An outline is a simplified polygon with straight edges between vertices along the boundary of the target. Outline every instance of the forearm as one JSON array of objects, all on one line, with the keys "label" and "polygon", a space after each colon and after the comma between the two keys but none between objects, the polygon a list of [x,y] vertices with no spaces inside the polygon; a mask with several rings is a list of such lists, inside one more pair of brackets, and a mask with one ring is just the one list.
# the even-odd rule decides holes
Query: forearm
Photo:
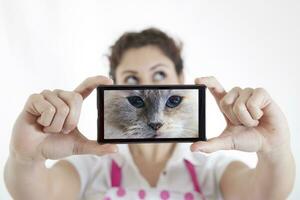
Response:
[{"label": "forearm", "polygon": [[264,199],[270,199],[274,200],[277,199],[281,200],[282,199],[286,199],[290,193],[293,187],[295,176],[295,162],[292,154],[289,148],[287,148],[282,150],[278,149],[276,151],[269,154],[263,154],[258,153],[258,163],[255,172],[255,177],[256,181],[252,184],[256,187],[255,189],[258,194],[263,194]]},{"label": "forearm", "polygon": [[278,148],[267,153],[257,153],[258,158],[258,162],[256,168],[248,172],[247,176],[249,181],[250,185],[246,186],[247,193],[251,199],[276,200],[283,200],[287,198],[291,191],[293,187],[295,175],[295,164],[294,159],[289,147],[284,147],[282,148]]},{"label": "forearm", "polygon": [[51,189],[49,182],[49,170],[45,166],[45,162],[41,160],[39,161],[27,161],[16,158],[17,157],[11,154],[7,161],[5,168],[4,176],[6,185],[10,193],[15,200],[21,199],[24,200],[35,200],[46,199],[51,197],[50,193]]}]

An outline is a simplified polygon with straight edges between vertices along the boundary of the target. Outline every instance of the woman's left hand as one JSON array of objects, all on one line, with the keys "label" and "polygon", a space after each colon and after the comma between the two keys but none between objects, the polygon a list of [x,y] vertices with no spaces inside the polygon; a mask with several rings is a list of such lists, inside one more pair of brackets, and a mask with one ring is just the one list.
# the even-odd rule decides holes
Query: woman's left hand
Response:
[{"label": "woman's left hand", "polygon": [[227,92],[224,89],[220,83],[213,77],[202,77],[195,80],[196,84],[205,84],[215,98],[218,105],[225,118],[227,125],[223,132],[218,137],[212,138],[207,141],[200,141],[192,144],[191,149],[193,151],[200,151],[209,153],[219,150],[239,150],[249,152],[258,152],[267,153],[279,148],[288,149],[290,148],[289,130],[286,118],[277,104],[272,99],[265,89],[261,88],[247,88],[243,89],[236,87]]}]

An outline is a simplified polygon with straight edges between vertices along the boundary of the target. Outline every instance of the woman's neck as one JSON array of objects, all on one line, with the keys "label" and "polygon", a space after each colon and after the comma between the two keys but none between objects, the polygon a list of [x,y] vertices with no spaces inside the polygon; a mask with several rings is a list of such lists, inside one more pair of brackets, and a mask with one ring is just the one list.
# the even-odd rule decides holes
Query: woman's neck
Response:
[{"label": "woman's neck", "polygon": [[174,143],[164,143],[160,144],[130,144],[129,147],[131,153],[134,160],[143,160],[143,162],[150,163],[163,163],[167,161],[171,156],[174,150],[176,144]]},{"label": "woman's neck", "polygon": [[129,146],[130,152],[133,158],[133,160],[140,172],[142,176],[146,179],[150,186],[155,187],[157,184],[160,175],[162,171],[165,167],[174,150],[176,144],[172,143],[168,143],[164,144],[130,144]]}]

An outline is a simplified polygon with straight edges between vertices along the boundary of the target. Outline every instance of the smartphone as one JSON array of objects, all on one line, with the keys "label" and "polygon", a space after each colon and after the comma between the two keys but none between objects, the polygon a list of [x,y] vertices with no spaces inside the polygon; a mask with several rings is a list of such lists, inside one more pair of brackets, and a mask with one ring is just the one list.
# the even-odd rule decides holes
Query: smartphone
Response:
[{"label": "smartphone", "polygon": [[102,85],[97,88],[97,107],[98,111],[97,130],[97,142],[101,144],[106,143],[142,143],[181,142],[206,141],[205,124],[205,99],[206,85]]}]

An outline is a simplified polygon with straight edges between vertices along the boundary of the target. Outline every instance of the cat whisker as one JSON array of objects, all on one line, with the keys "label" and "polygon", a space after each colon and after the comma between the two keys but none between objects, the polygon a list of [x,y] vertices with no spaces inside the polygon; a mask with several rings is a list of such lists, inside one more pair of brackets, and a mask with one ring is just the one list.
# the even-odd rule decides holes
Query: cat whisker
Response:
[{"label": "cat whisker", "polygon": [[191,129],[185,128],[181,126],[172,126],[171,129],[180,128],[181,130],[190,131],[194,131],[192,132],[197,131],[199,130],[195,129]]}]

